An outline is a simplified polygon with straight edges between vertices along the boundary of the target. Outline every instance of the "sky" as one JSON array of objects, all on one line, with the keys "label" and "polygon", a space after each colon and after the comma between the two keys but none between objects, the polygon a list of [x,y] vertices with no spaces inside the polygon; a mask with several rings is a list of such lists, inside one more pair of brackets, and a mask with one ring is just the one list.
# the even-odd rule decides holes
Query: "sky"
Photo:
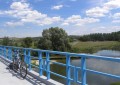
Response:
[{"label": "sky", "polygon": [[47,29],[51,27],[59,27],[64,29],[68,34],[69,35],[81,35],[93,33],[108,33],[113,32],[120,31],[120,0],[0,0],[0,37],[8,36],[11,37],[34,37],[41,36],[44,29]]}]

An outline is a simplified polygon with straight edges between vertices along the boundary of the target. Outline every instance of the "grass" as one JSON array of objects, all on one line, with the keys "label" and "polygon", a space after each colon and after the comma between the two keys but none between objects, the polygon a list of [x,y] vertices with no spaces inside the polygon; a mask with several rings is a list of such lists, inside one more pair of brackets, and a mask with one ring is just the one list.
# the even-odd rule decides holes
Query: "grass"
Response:
[{"label": "grass", "polygon": [[71,43],[72,47],[72,52],[81,53],[92,53],[96,52],[100,50],[120,50],[120,42],[114,41],[99,41],[95,42],[91,41],[87,42],[82,42],[78,41],[75,43],[76,42]]},{"label": "grass", "polygon": [[120,82],[115,82],[117,83],[110,84],[113,85],[120,85]]}]

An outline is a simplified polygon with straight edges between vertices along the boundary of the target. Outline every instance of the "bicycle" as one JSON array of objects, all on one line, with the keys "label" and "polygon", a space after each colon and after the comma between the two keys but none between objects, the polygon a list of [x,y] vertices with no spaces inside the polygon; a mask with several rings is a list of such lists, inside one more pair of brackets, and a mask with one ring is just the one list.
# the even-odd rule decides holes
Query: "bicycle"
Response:
[{"label": "bicycle", "polygon": [[24,60],[24,56],[22,55],[20,58],[19,51],[15,50],[17,51],[14,51],[15,55],[13,58],[13,71],[18,72],[19,71],[22,78],[26,78],[27,74],[27,65]]}]

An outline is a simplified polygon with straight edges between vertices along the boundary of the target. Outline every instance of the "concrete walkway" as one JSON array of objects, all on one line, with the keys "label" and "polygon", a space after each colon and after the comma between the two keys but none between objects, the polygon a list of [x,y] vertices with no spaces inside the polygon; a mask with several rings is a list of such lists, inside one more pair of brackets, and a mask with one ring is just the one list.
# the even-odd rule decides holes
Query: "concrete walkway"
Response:
[{"label": "concrete walkway", "polygon": [[16,73],[9,69],[5,69],[7,68],[7,65],[4,64],[7,64],[3,61],[2,60],[0,57],[0,85],[46,85],[41,82],[37,80],[32,77],[27,75],[26,79],[22,79],[19,74],[20,73]]}]

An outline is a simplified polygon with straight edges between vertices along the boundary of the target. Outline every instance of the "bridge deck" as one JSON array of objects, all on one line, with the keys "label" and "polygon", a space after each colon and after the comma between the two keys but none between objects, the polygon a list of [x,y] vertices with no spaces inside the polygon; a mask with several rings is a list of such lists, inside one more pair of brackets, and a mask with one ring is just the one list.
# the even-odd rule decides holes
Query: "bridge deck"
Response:
[{"label": "bridge deck", "polygon": [[[4,60],[3,62],[0,58],[0,85],[46,85],[41,82],[37,80],[30,76],[26,76],[28,77],[26,79],[22,79],[19,74],[20,73],[16,73],[9,69],[5,69],[7,68],[7,65],[5,65]],[[1,63],[1,61],[2,61],[2,62]]]}]

